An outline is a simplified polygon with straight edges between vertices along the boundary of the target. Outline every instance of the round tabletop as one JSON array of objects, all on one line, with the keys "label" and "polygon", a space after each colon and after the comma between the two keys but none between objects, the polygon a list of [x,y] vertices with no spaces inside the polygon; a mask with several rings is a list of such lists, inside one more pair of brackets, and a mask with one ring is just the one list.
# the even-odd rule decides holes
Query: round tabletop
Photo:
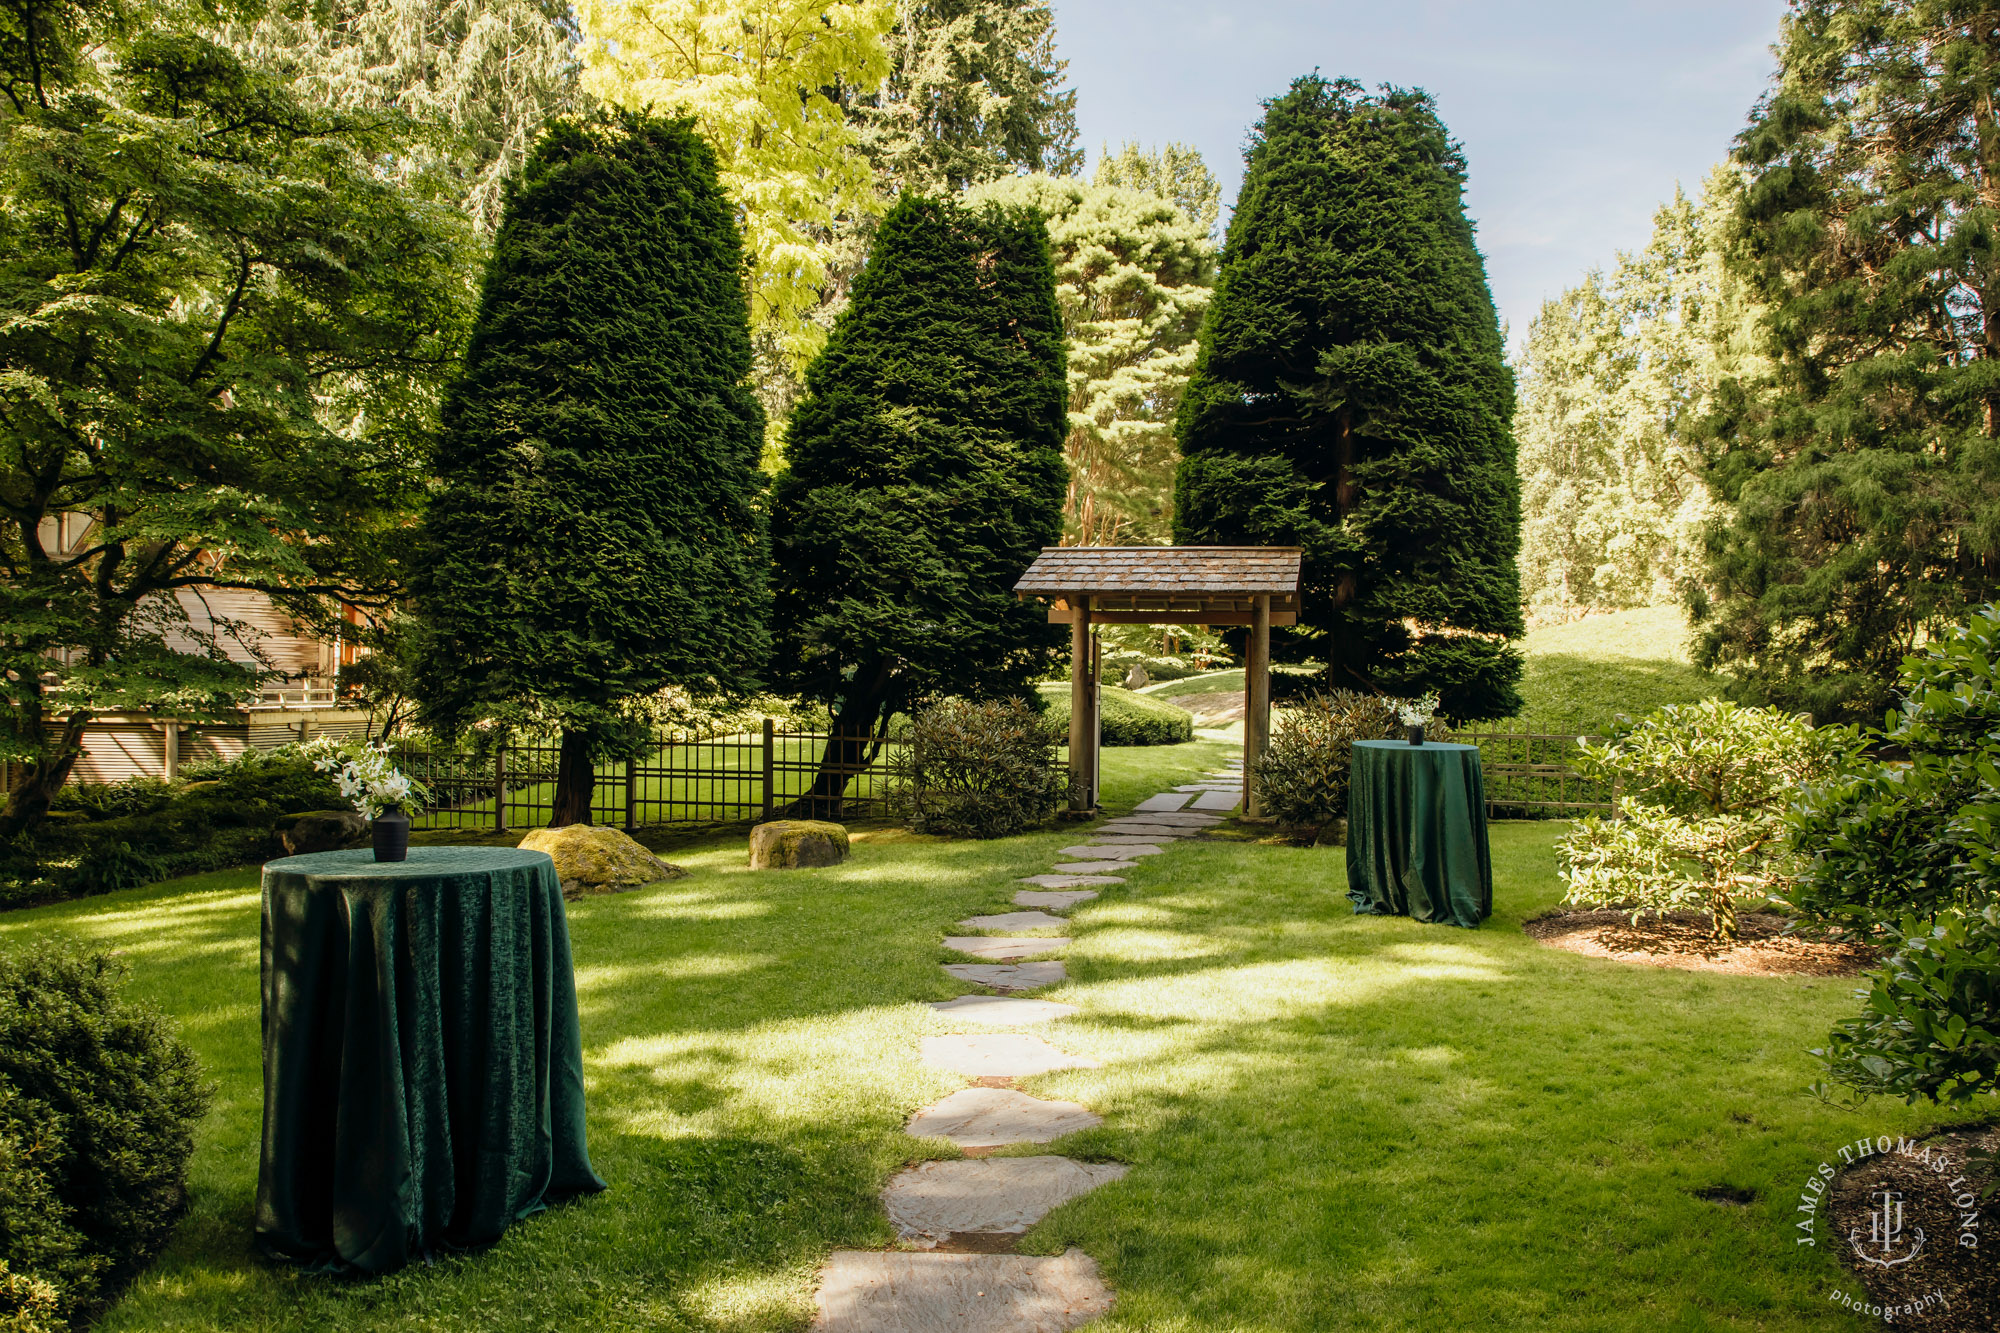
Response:
[{"label": "round tabletop", "polygon": [[1354,742],[1354,748],[1364,748],[1374,750],[1406,751],[1415,754],[1427,752],[1477,752],[1478,747],[1459,743],[1427,741],[1421,745],[1411,745],[1405,740],[1385,740],[1362,740]]},{"label": "round tabletop", "polygon": [[554,863],[546,852],[516,848],[451,845],[409,848],[407,859],[399,862],[377,862],[372,849],[364,848],[314,853],[275,859],[264,864],[266,873],[284,876],[301,876],[310,881],[337,879],[412,879],[523,870]]}]

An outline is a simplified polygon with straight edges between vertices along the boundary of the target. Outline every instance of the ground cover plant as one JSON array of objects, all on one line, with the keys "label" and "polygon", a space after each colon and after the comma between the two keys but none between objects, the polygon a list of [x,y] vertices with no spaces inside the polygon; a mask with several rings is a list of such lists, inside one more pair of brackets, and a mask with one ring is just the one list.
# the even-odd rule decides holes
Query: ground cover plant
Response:
[{"label": "ground cover plant", "polygon": [[[1742,1329],[1773,1333],[1867,1326],[1825,1304],[1842,1270],[1789,1239],[1794,1187],[1837,1143],[1934,1124],[1935,1113],[1886,1102],[1859,1112],[1810,1098],[1811,1046],[1851,1003],[1845,979],[1722,977],[1629,967],[1543,950],[1517,927],[1560,897],[1549,825],[1495,825],[1496,917],[1474,933],[1351,914],[1338,851],[1216,840],[1179,845],[1076,913],[1068,984],[1049,993],[1086,1006],[1058,1039],[1104,1065],[1028,1080],[1031,1093],[1086,1101],[1108,1122],[1058,1150],[1131,1163],[1129,1177],[1055,1213],[1025,1239],[1035,1253],[1084,1246],[1119,1292],[1105,1330],[1573,1330]],[[888,829],[863,832],[848,865],[809,872],[749,873],[740,835],[676,848],[689,879],[572,906],[595,1163],[612,1190],[514,1228],[494,1250],[355,1284],[279,1272],[252,1257],[249,1231],[259,1125],[256,876],[237,871],[0,917],[0,943],[62,935],[117,947],[135,962],[134,990],[174,1013],[219,1087],[193,1160],[193,1208],[163,1258],[104,1319],[106,1333],[170,1328],[536,1333],[549,1328],[803,1331],[817,1266],[831,1247],[885,1245],[891,1236],[873,1193],[900,1164],[950,1151],[901,1134],[905,1116],[958,1084],[917,1063],[918,1036],[948,1030],[923,1004],[961,992],[937,967],[949,922],[1006,904],[1016,876],[1043,868],[1073,830],[1003,839],[948,843]],[[1105,753],[1105,802],[1115,810],[1218,764],[1233,747],[1200,743]],[[1749,1204],[1721,1206],[1700,1193],[1720,1185]]]}]

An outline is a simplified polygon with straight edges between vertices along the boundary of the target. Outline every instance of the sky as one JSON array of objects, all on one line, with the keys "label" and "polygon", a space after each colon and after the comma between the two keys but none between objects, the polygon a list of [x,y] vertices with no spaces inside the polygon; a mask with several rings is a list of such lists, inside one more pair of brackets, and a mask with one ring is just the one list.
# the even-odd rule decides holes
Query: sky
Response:
[{"label": "sky", "polygon": [[1225,215],[1240,182],[1242,146],[1266,99],[1316,67],[1325,75],[1428,90],[1469,160],[1467,200],[1499,311],[1517,348],[1542,302],[1648,240],[1653,212],[1680,183],[1693,194],[1713,164],[1724,158],[1771,75],[1783,0],[1054,0],[1059,50],[1078,95],[1078,124],[1093,167],[1102,144],[1178,142],[1197,146],[1222,183]]}]

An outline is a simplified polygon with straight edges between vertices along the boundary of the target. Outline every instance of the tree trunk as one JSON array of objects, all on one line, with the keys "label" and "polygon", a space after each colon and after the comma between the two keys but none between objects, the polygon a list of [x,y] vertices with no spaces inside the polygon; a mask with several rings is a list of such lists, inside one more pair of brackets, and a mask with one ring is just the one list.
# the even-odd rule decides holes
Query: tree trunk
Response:
[{"label": "tree trunk", "polygon": [[591,753],[591,736],[587,729],[566,728],[562,731],[550,828],[591,823],[591,809],[595,783],[595,771]]},{"label": "tree trunk", "polygon": [[[1337,519],[1343,526],[1359,497],[1359,485],[1354,479],[1354,443],[1351,407],[1341,407],[1337,419],[1336,468],[1333,490]],[[1334,589],[1334,604],[1336,608],[1345,607],[1354,600],[1358,592],[1358,575],[1352,569],[1340,575]]]},{"label": "tree trunk", "polygon": [[881,727],[891,714],[888,700],[891,666],[886,660],[855,672],[856,689],[841,701],[834,714],[829,739],[810,789],[785,808],[782,817],[793,818],[843,820],[846,788],[857,770],[873,758],[873,749],[879,749]]},{"label": "tree trunk", "polygon": [[71,714],[66,720],[60,739],[44,757],[28,765],[26,779],[8,795],[4,811],[0,811],[0,841],[11,840],[35,829],[47,814],[54,796],[67,781],[81,752],[83,735],[91,715],[82,711]]}]

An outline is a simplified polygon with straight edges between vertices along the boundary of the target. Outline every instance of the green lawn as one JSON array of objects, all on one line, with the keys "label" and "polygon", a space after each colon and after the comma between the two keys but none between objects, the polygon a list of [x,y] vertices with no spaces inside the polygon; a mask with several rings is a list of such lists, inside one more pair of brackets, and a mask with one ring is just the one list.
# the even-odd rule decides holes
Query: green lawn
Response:
[{"label": "green lawn", "polygon": [[[1046,993],[1084,1009],[1047,1035],[1104,1066],[1026,1080],[1028,1091],[1092,1104],[1108,1124],[1057,1145],[1066,1154],[1131,1162],[1128,1177],[1056,1212],[1023,1242],[1037,1253],[1077,1244],[1098,1258],[1120,1299],[1104,1330],[1816,1330],[1864,1326],[1826,1307],[1824,1291],[1844,1280],[1829,1257],[1792,1244],[1792,1186],[1841,1143],[1934,1120],[1892,1104],[1852,1114],[1811,1100],[1809,1048],[1850,1005],[1851,982],[1695,975],[1591,960],[1535,946],[1518,923],[1557,898],[1550,823],[1494,827],[1498,912],[1480,932],[1350,915],[1340,851],[1218,842],[1178,846],[1076,914],[1069,983]],[[901,1164],[954,1151],[899,1132],[907,1114],[960,1083],[917,1064],[918,1037],[951,1029],[923,1005],[965,990],[937,968],[948,923],[1007,903],[1016,876],[1044,869],[1073,829],[984,843],[951,843],[868,830],[844,867],[793,873],[749,873],[740,834],[681,847],[689,879],[571,907],[591,1099],[592,1156],[610,1192],[520,1225],[493,1250],[363,1283],[301,1277],[255,1260],[249,1242],[259,1124],[256,875],[236,871],[0,917],[0,943],[53,932],[118,946],[134,963],[136,991],[177,1015],[220,1089],[193,1163],[194,1205],[166,1255],[109,1314],[103,1329],[797,1331],[809,1323],[815,1268],[831,1248],[890,1242],[874,1192]],[[1223,744],[1105,753],[1108,799],[1125,803],[1231,753]],[[1719,1207],[1693,1192],[1718,1183],[1756,1192],[1751,1207]]]},{"label": "green lawn", "polygon": [[1686,649],[1690,632],[1678,608],[1643,608],[1590,616],[1568,624],[1535,629],[1520,645],[1526,662],[1521,687],[1525,705],[1518,719],[1544,732],[1601,735],[1619,713],[1638,717],[1665,704],[1691,702],[1721,694],[1726,681],[1693,666]]}]

